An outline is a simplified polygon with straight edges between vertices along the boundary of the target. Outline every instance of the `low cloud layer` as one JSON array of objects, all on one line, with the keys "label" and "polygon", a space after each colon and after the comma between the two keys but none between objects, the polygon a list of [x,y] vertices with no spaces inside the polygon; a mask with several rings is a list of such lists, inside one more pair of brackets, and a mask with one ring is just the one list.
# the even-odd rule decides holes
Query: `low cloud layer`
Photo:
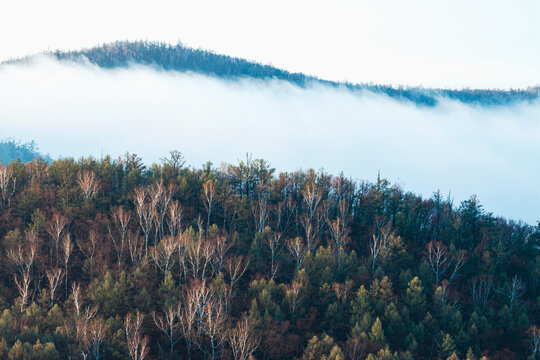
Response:
[{"label": "low cloud layer", "polygon": [[450,191],[457,203],[476,193],[487,210],[495,214],[535,224],[540,218],[540,103],[518,105],[510,107],[478,108],[444,100],[436,108],[421,108],[367,92],[352,93],[344,89],[317,87],[301,89],[285,82],[245,80],[230,82],[194,74],[165,72],[143,67],[115,70],[103,70],[91,65],[60,63],[42,57],[33,63],[0,67],[0,138],[12,137],[25,141],[36,140],[42,151],[53,156],[121,155],[127,151],[136,153],[149,163],[167,155],[171,149],[183,151],[189,164],[199,166],[209,160],[218,165],[223,162],[234,163],[248,152],[268,160],[281,172],[313,167],[363,180],[374,180],[378,173],[410,190],[428,197],[437,189],[446,194]]}]

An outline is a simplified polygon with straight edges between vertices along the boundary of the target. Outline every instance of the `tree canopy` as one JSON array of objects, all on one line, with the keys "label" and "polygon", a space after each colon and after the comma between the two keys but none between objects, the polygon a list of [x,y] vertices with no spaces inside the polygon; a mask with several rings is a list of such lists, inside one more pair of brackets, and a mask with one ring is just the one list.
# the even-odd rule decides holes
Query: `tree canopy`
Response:
[{"label": "tree canopy", "polygon": [[458,205],[436,193],[425,199],[379,177],[374,184],[314,170],[277,173],[266,160],[250,158],[217,168],[210,163],[199,169],[186,166],[182,153],[175,151],[158,163],[146,166],[135,153],[118,158],[66,158],[48,162],[39,157],[25,163],[21,157],[0,166],[0,358],[5,359],[477,359],[535,359],[540,341],[540,227],[492,216],[474,196]]}]

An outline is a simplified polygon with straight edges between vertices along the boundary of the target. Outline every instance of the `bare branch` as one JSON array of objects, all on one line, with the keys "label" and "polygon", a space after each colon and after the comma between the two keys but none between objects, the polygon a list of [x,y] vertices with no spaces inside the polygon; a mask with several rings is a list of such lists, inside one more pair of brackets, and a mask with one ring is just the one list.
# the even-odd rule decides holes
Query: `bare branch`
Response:
[{"label": "bare branch", "polygon": [[48,280],[49,286],[49,293],[50,303],[51,307],[54,304],[55,294],[58,287],[61,283],[62,279],[62,269],[60,268],[54,268],[54,269],[49,271],[48,269],[46,272],[46,276]]},{"label": "bare branch", "polygon": [[[441,280],[446,272],[452,264],[452,258],[448,251],[447,247],[442,244],[442,242],[435,242],[431,241],[426,245],[425,255],[435,276],[435,286],[438,287]],[[458,268],[455,268],[456,273]]]},{"label": "bare branch", "polygon": [[175,260],[173,257],[173,255],[177,250],[179,246],[180,242],[178,237],[166,236],[168,237],[163,238],[159,244],[159,245],[150,249],[150,256],[156,264],[160,270],[164,273],[164,277],[167,277],[169,270],[173,267]]},{"label": "bare branch", "polygon": [[176,307],[170,306],[164,309],[164,316],[158,315],[154,312],[151,314],[155,324],[158,328],[167,338],[169,342],[170,358],[172,359],[174,352],[174,347],[176,343],[180,340],[178,329],[180,326],[179,316],[180,310],[180,303]]},{"label": "bare branch", "polygon": [[143,338],[141,332],[141,328],[144,317],[144,315],[138,311],[137,311],[135,315],[131,314],[132,313],[127,314],[124,322],[124,326],[127,346],[130,358],[130,359],[135,360],[144,360],[147,355],[148,355],[149,349],[147,345],[148,341],[147,337]]},{"label": "bare branch", "polygon": [[96,178],[95,173],[91,171],[84,171],[78,173],[77,179],[77,183],[85,198],[88,199],[95,195],[99,189],[99,182]]},{"label": "bare branch", "polygon": [[68,220],[63,216],[57,213],[53,215],[53,216],[46,228],[46,230],[53,240],[55,244],[56,256],[56,265],[58,265],[59,251],[59,247],[61,238],[68,223]]},{"label": "bare branch", "polygon": [[493,280],[491,276],[480,276],[473,279],[470,284],[470,289],[474,304],[478,308],[483,311],[485,308],[492,290]]},{"label": "bare branch", "polygon": [[260,339],[256,338],[251,335],[251,331],[248,320],[246,316],[237,322],[236,327],[230,330],[227,337],[230,346],[235,360],[248,360],[255,351],[259,345]]}]

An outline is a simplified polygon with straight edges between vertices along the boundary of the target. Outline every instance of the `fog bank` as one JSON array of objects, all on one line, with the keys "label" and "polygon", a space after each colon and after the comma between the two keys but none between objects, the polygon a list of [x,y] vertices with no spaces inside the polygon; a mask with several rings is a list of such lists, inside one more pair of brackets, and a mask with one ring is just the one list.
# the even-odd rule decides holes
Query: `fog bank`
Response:
[{"label": "fog bank", "polygon": [[110,154],[116,157],[128,151],[136,153],[149,163],[167,155],[170,150],[177,149],[183,152],[189,165],[198,166],[209,160],[218,165],[223,162],[234,163],[248,152],[268,160],[280,172],[312,167],[362,180],[374,180],[378,173],[410,190],[428,197],[439,188],[443,194],[451,192],[457,203],[476,193],[486,209],[495,214],[535,224],[540,218],[540,103],[490,108],[477,108],[442,99],[436,108],[421,108],[367,92],[353,93],[346,90],[319,86],[302,89],[285,82],[244,80],[231,82],[195,74],[165,72],[145,67],[133,66],[127,69],[103,70],[91,65],[60,63],[47,58],[40,58],[33,63],[0,67],[0,138],[13,137],[24,141],[35,140],[43,152],[55,157]]}]

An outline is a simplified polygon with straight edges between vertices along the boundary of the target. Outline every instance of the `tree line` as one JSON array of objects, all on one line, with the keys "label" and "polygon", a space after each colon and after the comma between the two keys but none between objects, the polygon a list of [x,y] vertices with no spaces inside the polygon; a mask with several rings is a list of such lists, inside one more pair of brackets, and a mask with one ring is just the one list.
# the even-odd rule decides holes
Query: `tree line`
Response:
[{"label": "tree line", "polygon": [[540,349],[539,309],[540,295],[540,228],[496,217],[484,210],[475,196],[458,204],[436,192],[427,200],[379,177],[372,183],[312,170],[277,173],[266,160],[248,157],[240,162],[215,167],[210,162],[198,169],[186,166],[181,152],[173,151],[164,159],[147,167],[138,156],[72,159],[15,161],[0,166],[0,359],[353,359],[535,359]]}]

